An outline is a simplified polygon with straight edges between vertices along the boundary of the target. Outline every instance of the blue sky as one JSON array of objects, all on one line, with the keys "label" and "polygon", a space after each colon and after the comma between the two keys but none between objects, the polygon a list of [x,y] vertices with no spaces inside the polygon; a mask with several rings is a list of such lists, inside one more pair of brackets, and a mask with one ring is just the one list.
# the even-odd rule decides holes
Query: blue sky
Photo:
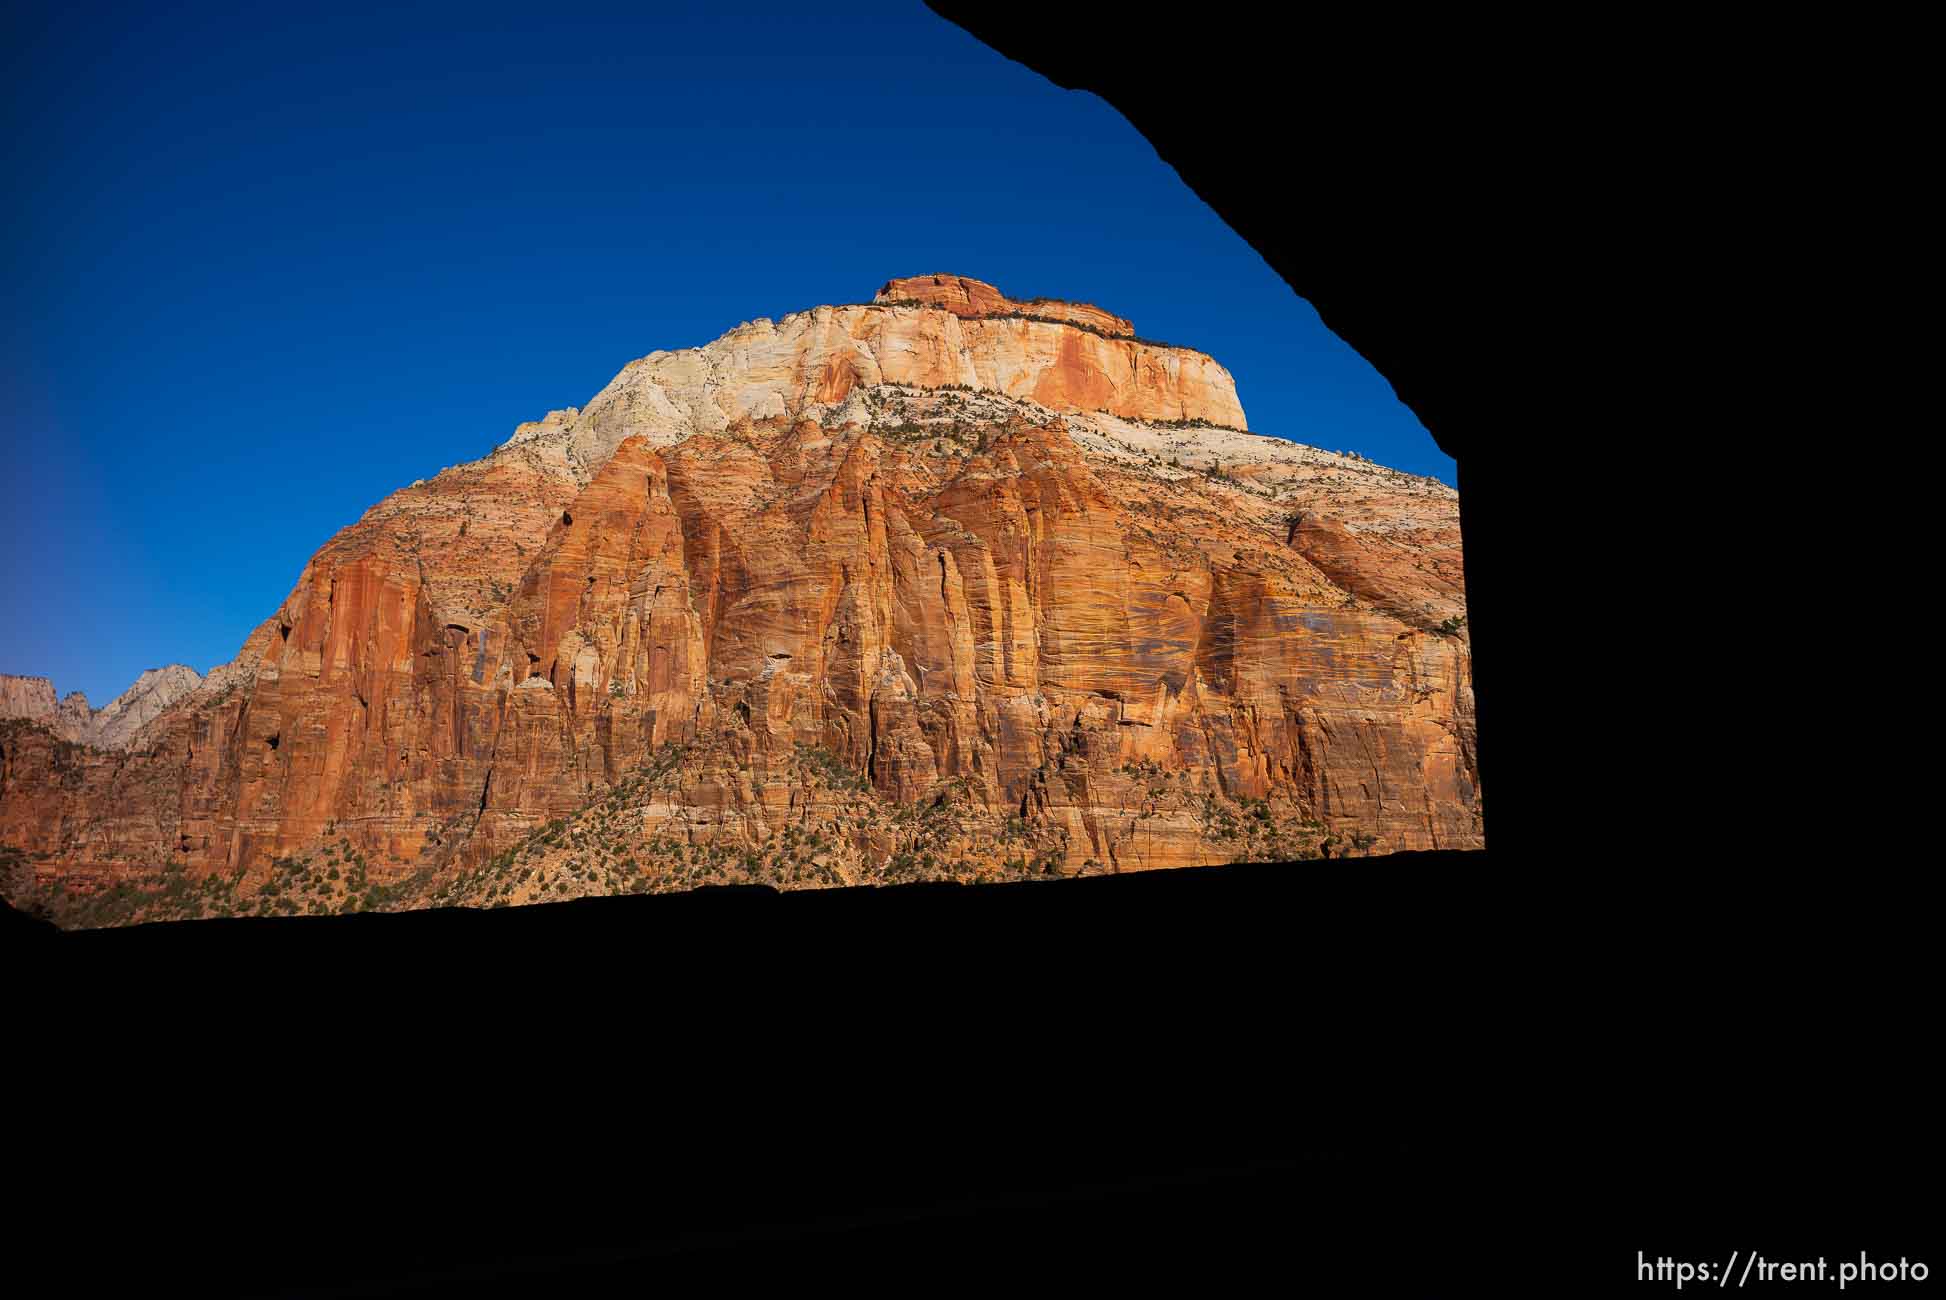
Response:
[{"label": "blue sky", "polygon": [[360,15],[299,6],[106,7],[14,3],[0,19],[0,133],[9,191],[0,387],[8,446],[0,588],[0,672],[42,674],[102,705],[146,667],[177,661],[206,672],[277,606],[316,547],[395,487],[485,453],[523,420],[588,399],[631,358],[701,344],[742,321],[826,303],[864,301],[890,276],[950,271],[989,280],[1011,294],[1089,300],[1134,320],[1139,334],[1204,349],[1232,370],[1251,426],[1454,482],[1454,466],[1380,378],[1097,97],[1061,90],[910,2],[821,7],[403,5]]}]

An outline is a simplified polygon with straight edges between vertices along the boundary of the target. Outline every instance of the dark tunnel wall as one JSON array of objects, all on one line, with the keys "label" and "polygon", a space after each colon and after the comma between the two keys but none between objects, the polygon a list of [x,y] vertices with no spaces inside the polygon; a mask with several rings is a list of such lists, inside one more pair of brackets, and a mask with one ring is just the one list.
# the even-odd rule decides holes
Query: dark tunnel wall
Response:
[{"label": "dark tunnel wall", "polygon": [[1488,845],[1498,859],[1582,840],[1604,787],[1607,742],[1558,698],[1568,687],[1561,645],[1530,633],[1536,610],[1560,604],[1542,564],[1573,566],[1572,547],[1591,522],[1581,507],[1532,489],[1537,458],[1572,457],[1610,387],[1589,372],[1605,359],[1584,324],[1609,310],[1601,281],[1621,268],[1622,252],[1590,233],[1624,210],[1631,105],[1596,77],[1574,43],[1553,50],[1510,20],[1431,16],[1351,18],[1312,7],[1178,14],[1165,26],[1107,4],[1031,7],[928,0],[935,12],[1063,87],[1100,94],[1152,142],[1159,155],[1383,376],[1457,464]]}]

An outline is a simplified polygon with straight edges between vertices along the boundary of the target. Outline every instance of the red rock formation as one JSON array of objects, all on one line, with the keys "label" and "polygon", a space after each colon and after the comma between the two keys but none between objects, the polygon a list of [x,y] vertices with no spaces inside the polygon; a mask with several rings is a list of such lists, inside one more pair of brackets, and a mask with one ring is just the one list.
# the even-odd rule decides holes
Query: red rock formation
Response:
[{"label": "red rock formation", "polygon": [[92,709],[84,693],[76,691],[57,702],[52,684],[46,677],[28,677],[0,674],[0,718],[22,718],[44,725],[63,740],[109,749],[122,748],[146,723],[201,685],[203,679],[193,670],[179,664],[145,671],[126,691],[101,709]]},{"label": "red rock formation", "polygon": [[1132,323],[1092,305],[1047,298],[1016,301],[1008,298],[992,285],[965,277],[936,275],[892,279],[874,297],[876,303],[917,303],[940,307],[964,318],[1017,315],[1034,316],[1077,324],[1104,334],[1133,337]]},{"label": "red rock formation", "polygon": [[514,442],[555,447],[579,480],[585,482],[628,436],[640,435],[657,445],[669,445],[695,433],[722,433],[745,422],[807,418],[837,425],[867,418],[861,404],[869,392],[887,384],[992,392],[1060,411],[1095,412],[1146,422],[1197,422],[1243,429],[1246,421],[1230,373],[1206,354],[1035,316],[958,314],[940,305],[883,303],[819,308],[743,325],[704,347],[651,354],[629,365],[583,408],[569,408],[519,427]]},{"label": "red rock formation", "polygon": [[[495,455],[396,493],[324,547],[236,661],[145,726],[122,755],[72,746],[25,720],[0,733],[0,842],[31,867],[30,901],[77,925],[154,915],[503,902],[744,878],[797,886],[919,877],[997,878],[1480,843],[1455,502],[1451,489],[1351,459],[1234,431],[1175,428],[1095,413],[1086,393],[1030,403],[999,389],[929,390],[826,369],[819,382],[845,399],[706,431],[588,423],[616,393],[525,427]],[[1070,326],[1026,322],[1094,346],[1106,341]],[[744,350],[752,375],[771,373],[761,350]]]}]

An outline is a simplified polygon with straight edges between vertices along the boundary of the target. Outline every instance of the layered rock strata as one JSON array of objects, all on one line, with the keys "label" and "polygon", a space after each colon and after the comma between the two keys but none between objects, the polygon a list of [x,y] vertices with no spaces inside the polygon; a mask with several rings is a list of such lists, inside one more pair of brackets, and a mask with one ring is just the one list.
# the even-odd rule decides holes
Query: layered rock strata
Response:
[{"label": "layered rock strata", "polygon": [[74,744],[34,720],[0,724],[0,827],[13,895],[74,925],[165,915],[503,903],[744,879],[795,887],[922,878],[1001,879],[1480,844],[1456,497],[1446,486],[1317,448],[1246,433],[1229,376],[1207,358],[1053,321],[964,315],[986,301],[970,289],[955,303],[815,309],[632,364],[591,403],[521,427],[495,454],[393,494],[324,547],[235,661],[149,719],[121,751]]},{"label": "layered rock strata", "polygon": [[1132,322],[1091,305],[1049,298],[1014,301],[988,283],[957,276],[935,275],[894,279],[881,288],[873,301],[882,304],[916,304],[939,307],[963,318],[1021,316],[1055,320],[1077,325],[1107,335],[1134,337]]},{"label": "layered rock strata", "polygon": [[121,749],[144,725],[201,686],[204,679],[191,668],[178,664],[145,671],[127,690],[101,709],[92,708],[83,692],[75,691],[57,702],[52,682],[47,678],[0,674],[0,719],[19,718],[42,724],[62,740],[109,749]]}]

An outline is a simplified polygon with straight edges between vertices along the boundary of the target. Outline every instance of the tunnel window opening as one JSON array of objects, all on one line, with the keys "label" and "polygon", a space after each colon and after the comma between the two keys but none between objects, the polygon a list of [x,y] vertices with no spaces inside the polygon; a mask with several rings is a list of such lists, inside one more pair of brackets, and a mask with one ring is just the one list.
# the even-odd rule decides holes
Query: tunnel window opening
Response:
[{"label": "tunnel window opening", "polygon": [[273,734],[267,737],[267,745],[273,752],[279,748],[280,740],[280,734]]}]

